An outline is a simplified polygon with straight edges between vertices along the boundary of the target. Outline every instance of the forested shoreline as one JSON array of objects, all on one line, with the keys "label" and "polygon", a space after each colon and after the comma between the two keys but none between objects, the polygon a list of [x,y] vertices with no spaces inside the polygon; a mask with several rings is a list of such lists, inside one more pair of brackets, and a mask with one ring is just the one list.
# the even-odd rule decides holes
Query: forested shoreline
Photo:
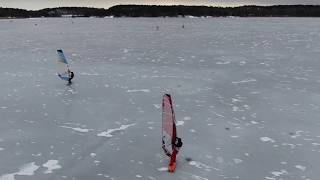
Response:
[{"label": "forested shoreline", "polygon": [[266,6],[251,6],[229,7],[220,7],[198,6],[168,6],[146,5],[119,5],[108,8],[110,9],[82,7],[65,7],[49,8],[33,11],[34,10],[29,10],[10,8],[0,8],[0,18],[24,18],[47,17],[104,17],[108,16],[121,17],[179,17],[190,16],[201,17],[205,16],[218,17],[226,17],[230,16],[245,17],[320,17],[320,5],[288,5]]}]

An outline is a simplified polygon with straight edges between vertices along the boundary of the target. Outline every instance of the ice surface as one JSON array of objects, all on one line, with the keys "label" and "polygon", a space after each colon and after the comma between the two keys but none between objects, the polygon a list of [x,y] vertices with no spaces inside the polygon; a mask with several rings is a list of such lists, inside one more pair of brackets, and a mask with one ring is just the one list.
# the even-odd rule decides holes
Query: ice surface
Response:
[{"label": "ice surface", "polygon": [[[169,180],[173,179],[216,180],[235,179],[246,180],[271,179],[310,180],[319,179],[320,145],[320,70],[320,18],[314,18],[71,18],[43,18],[39,19],[0,19],[0,177],[21,180],[55,180],[146,179]],[[163,92],[172,94],[176,116],[178,136],[182,137],[184,145],[178,155],[176,172],[172,175],[167,172],[169,159],[161,150],[161,105]],[[56,74],[65,70],[56,61],[56,50],[62,48],[76,76],[70,86],[59,79]]]}]

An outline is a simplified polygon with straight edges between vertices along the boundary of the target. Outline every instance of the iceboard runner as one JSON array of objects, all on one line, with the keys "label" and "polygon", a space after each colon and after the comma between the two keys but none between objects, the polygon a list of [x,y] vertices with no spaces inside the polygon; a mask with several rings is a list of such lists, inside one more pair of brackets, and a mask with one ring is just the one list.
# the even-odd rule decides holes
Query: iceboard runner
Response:
[{"label": "iceboard runner", "polygon": [[166,155],[170,157],[170,163],[169,161],[168,171],[170,172],[174,172],[176,167],[176,157],[179,151],[183,144],[181,138],[177,137],[176,124],[175,116],[172,104],[171,94],[166,94],[163,96],[162,109],[162,147]]},{"label": "iceboard runner", "polygon": [[58,75],[62,80],[68,81],[69,84],[73,83],[70,81],[74,78],[74,74],[69,68],[69,64],[65,56],[64,55],[63,51],[60,49],[61,50],[57,50],[58,58],[58,62],[65,64],[67,68],[67,71],[63,73],[60,74],[59,72]]}]

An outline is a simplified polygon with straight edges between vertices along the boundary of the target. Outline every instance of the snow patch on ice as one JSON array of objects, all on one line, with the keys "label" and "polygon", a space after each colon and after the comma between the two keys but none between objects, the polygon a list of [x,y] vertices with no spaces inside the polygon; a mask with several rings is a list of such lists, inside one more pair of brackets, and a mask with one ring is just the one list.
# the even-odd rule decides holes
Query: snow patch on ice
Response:
[{"label": "snow patch on ice", "polygon": [[119,131],[124,130],[130,127],[136,125],[134,124],[130,124],[126,125],[122,125],[118,128],[113,129],[109,129],[106,131],[102,132],[98,134],[97,135],[97,136],[104,137],[113,137],[112,133]]},{"label": "snow patch on ice", "polygon": [[180,126],[184,125],[185,122],[183,121],[177,121],[177,124],[175,125]]},{"label": "snow patch on ice", "polygon": [[312,143],[313,146],[320,146],[320,143]]},{"label": "snow patch on ice", "polygon": [[96,157],[96,154],[94,153],[90,153],[90,155],[92,158]]},{"label": "snow patch on ice", "polygon": [[275,140],[272,139],[268,137],[260,137],[260,140],[263,142],[268,142],[275,143]]},{"label": "snow patch on ice", "polygon": [[280,170],[282,171],[274,171],[270,173],[273,174],[273,175],[278,177],[279,176],[288,174],[289,173],[285,170]]},{"label": "snow patch on ice", "polygon": [[30,176],[34,175],[34,172],[39,169],[39,166],[36,165],[35,162],[31,162],[31,163],[26,164],[21,167],[19,171],[14,173],[8,174],[7,174],[0,176],[0,180],[15,180],[15,176],[17,175],[24,176]]},{"label": "snow patch on ice", "polygon": [[152,92],[148,89],[142,89],[138,90],[127,90],[128,93],[137,92],[146,92],[147,93]]},{"label": "snow patch on ice", "polygon": [[200,169],[204,169],[203,168],[208,171],[211,171],[212,167],[209,166],[203,163],[195,161],[191,161],[190,160],[189,165],[194,166]]},{"label": "snow patch on ice", "polygon": [[244,83],[255,82],[258,80],[251,78],[243,80],[239,81],[235,81],[231,83],[233,84],[239,84]]},{"label": "snow patch on ice", "polygon": [[220,62],[216,62],[216,64],[221,65],[230,64],[232,62],[228,61],[218,61]]},{"label": "snow patch on ice", "polygon": [[186,121],[191,120],[191,117],[187,117],[189,116],[182,118]]},{"label": "snow patch on ice", "polygon": [[159,104],[153,104],[155,108],[160,109],[161,105]]},{"label": "snow patch on ice", "polygon": [[233,160],[235,164],[239,164],[243,161],[240,159],[235,158],[234,160],[233,158]]},{"label": "snow patch on ice", "polygon": [[1,148],[0,146],[0,151],[3,151],[4,149],[5,148]]},{"label": "snow patch on ice", "polygon": [[151,180],[155,180],[157,179],[151,176],[149,176],[147,177]]},{"label": "snow patch on ice", "polygon": [[301,136],[304,131],[299,130],[295,132],[295,135],[291,135],[291,138],[295,138],[294,139]]},{"label": "snow patch on ice", "polygon": [[86,133],[93,130],[94,129],[85,129],[77,127],[76,128],[65,126],[60,126],[60,127],[74,130],[75,131],[83,133]]},{"label": "snow patch on ice", "polygon": [[236,106],[233,106],[232,109],[232,111],[236,112],[241,110],[240,109],[240,108]]},{"label": "snow patch on ice", "polygon": [[61,167],[58,163],[60,162],[57,160],[49,160],[44,164],[41,166],[48,168],[44,173],[44,174],[48,174],[52,173],[52,171],[56,169],[60,169]]},{"label": "snow patch on ice", "polygon": [[162,167],[157,169],[159,170],[157,171],[168,171],[168,168],[166,167]]},{"label": "snow patch on ice", "polygon": [[199,180],[208,180],[208,179],[200,176],[194,175],[190,176],[194,179]]},{"label": "snow patch on ice", "polygon": [[270,180],[276,180],[276,178],[272,177],[265,177],[265,179]]},{"label": "snow patch on ice", "polygon": [[250,121],[252,125],[253,124],[259,124],[259,122],[254,121]]},{"label": "snow patch on ice", "polygon": [[306,169],[306,167],[301,165],[296,165],[295,168],[300,169],[298,170],[305,171]]}]

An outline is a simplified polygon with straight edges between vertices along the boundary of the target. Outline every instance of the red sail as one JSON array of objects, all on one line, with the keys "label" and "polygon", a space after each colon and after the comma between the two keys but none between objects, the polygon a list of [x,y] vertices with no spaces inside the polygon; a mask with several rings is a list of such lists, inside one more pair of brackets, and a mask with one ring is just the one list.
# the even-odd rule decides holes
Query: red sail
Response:
[{"label": "red sail", "polygon": [[173,151],[173,145],[176,139],[176,125],[175,116],[173,108],[171,96],[169,94],[165,94],[163,97],[162,108],[162,147],[165,152],[170,157]]}]

